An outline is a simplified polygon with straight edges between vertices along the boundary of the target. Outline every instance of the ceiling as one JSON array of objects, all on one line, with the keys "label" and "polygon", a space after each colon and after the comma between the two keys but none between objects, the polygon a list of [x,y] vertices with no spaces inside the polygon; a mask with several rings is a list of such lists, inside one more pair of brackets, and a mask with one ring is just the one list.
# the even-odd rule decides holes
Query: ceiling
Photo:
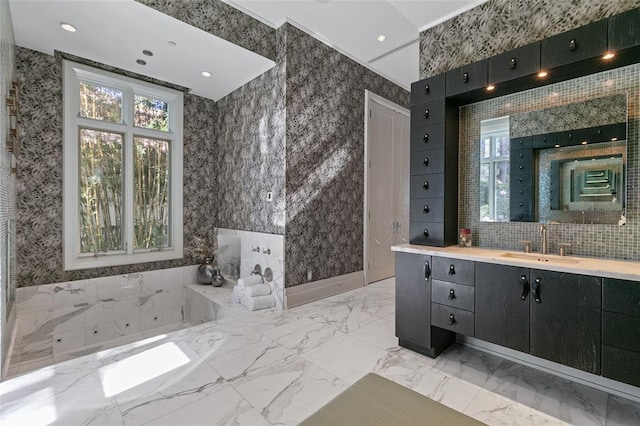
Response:
[{"label": "ceiling", "polygon": [[[274,62],[220,38],[131,0],[9,0],[16,45],[51,54],[57,50],[189,88],[191,92],[217,101],[275,65]],[[408,89],[411,82],[418,80],[419,32],[486,1],[481,0],[281,0],[221,0],[275,28],[287,21],[310,33],[355,60]],[[69,22],[78,28],[74,34],[60,28],[60,22]],[[202,77],[201,71],[211,71],[212,77]],[[153,56],[142,55],[143,50],[152,50]],[[135,63],[139,58],[147,61],[145,66]],[[377,41],[378,35],[386,35],[384,42]]]},{"label": "ceiling", "polygon": [[[274,0],[222,0],[229,4],[276,28],[287,21],[304,29],[356,60],[366,65],[409,90],[411,83],[419,79],[419,32],[447,20],[487,0]],[[377,41],[378,35],[386,35],[384,42]]]}]

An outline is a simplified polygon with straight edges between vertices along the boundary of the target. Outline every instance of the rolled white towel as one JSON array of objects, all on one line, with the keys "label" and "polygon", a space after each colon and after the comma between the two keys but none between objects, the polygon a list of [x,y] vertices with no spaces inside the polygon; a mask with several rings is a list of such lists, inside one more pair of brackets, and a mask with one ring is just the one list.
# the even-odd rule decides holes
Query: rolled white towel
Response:
[{"label": "rolled white towel", "polygon": [[275,298],[271,295],[260,296],[252,297],[247,297],[246,295],[241,298],[241,303],[250,310],[252,311],[274,307],[275,305]]},{"label": "rolled white towel", "polygon": [[253,285],[245,288],[244,295],[247,297],[253,297],[269,295],[271,294],[271,287],[267,284],[260,284],[256,285]]},{"label": "rolled white towel", "polygon": [[238,281],[237,285],[242,292],[244,292],[245,291],[247,287],[259,284],[262,284],[263,282],[262,276],[258,275],[253,275],[251,276],[238,279]]},{"label": "rolled white towel", "polygon": [[232,294],[231,295],[231,299],[233,303],[241,303],[241,299],[243,295],[242,292],[236,284],[233,288]]}]

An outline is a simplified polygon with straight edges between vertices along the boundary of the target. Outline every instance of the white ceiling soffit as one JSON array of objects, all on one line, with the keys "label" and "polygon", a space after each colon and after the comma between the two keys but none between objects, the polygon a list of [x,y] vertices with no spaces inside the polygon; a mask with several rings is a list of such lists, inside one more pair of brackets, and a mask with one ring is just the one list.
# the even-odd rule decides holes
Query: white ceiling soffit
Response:
[{"label": "white ceiling soffit", "polygon": [[[191,93],[217,101],[274,66],[274,62],[259,55],[132,0],[91,0],[57,1],[10,0],[10,6],[16,43],[20,46],[50,54],[57,50],[185,87],[190,88]],[[74,34],[60,28],[60,22],[69,22],[78,29]],[[143,66],[136,63],[136,59],[143,59],[148,63]],[[151,57],[142,54],[145,49],[154,53]],[[203,71],[211,72],[212,77],[201,76]],[[173,47],[169,45],[170,40],[176,43]]]},{"label": "white ceiling soffit", "polygon": [[[411,83],[419,79],[419,47],[417,41],[421,31],[445,21],[488,0],[222,0],[229,4],[276,28],[286,21],[292,22],[354,59],[402,86],[408,89]],[[377,42],[378,35],[385,35],[385,42]]]}]

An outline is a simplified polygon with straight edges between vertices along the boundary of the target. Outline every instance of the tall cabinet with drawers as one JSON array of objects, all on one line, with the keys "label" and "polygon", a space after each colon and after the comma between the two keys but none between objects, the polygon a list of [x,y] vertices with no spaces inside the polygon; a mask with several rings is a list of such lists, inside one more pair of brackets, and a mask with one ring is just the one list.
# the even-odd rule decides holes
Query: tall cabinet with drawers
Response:
[{"label": "tall cabinet with drawers", "polygon": [[457,238],[457,220],[445,219],[457,216],[457,201],[458,187],[457,183],[458,131],[458,108],[445,99],[445,74],[431,78],[413,83],[411,93],[411,127],[410,136],[411,140],[410,183],[410,242],[414,244],[440,246],[454,244]]}]

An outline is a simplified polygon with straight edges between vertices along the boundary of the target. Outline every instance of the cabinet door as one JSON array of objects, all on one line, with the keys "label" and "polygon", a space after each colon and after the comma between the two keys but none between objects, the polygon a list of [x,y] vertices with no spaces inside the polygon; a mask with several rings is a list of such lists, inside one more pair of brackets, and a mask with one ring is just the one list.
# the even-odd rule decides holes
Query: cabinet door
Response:
[{"label": "cabinet door", "polygon": [[531,309],[530,336],[531,354],[546,359],[595,374],[600,374],[601,356],[601,278],[541,270],[531,270]]},{"label": "cabinet door", "polygon": [[640,46],[640,7],[627,12],[610,17],[608,21],[608,37],[609,49],[613,52],[632,47]]},{"label": "cabinet door", "polygon": [[441,74],[436,76],[418,81],[411,84],[411,105],[415,105],[435,99],[444,98],[445,94],[445,74]]},{"label": "cabinet door", "polygon": [[607,20],[601,20],[585,26],[580,27],[558,35],[542,40],[541,45],[541,65],[542,69],[550,69],[603,55],[607,50]]},{"label": "cabinet door", "polygon": [[490,83],[500,83],[536,73],[540,70],[540,43],[536,42],[498,55],[488,59],[488,79]]},{"label": "cabinet door", "polygon": [[475,316],[475,334],[477,338],[493,343],[527,353],[529,352],[529,296],[529,269],[510,266],[482,263],[476,263]]},{"label": "cabinet door", "polygon": [[396,336],[401,339],[409,341],[427,348],[431,346],[430,341],[431,277],[431,256],[402,253],[396,253]]}]

